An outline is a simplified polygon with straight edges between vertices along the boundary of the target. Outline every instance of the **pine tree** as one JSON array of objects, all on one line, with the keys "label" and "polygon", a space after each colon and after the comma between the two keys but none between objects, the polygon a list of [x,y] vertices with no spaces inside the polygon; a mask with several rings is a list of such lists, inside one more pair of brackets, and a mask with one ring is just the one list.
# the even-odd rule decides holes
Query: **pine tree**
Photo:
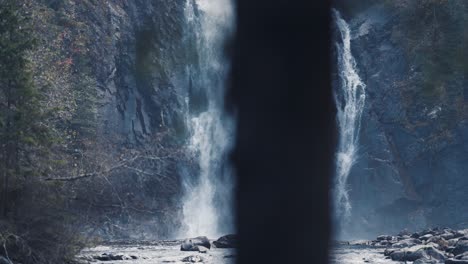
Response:
[{"label": "pine tree", "polygon": [[6,218],[9,208],[9,191],[12,187],[13,180],[30,175],[34,164],[32,154],[36,149],[47,141],[47,127],[42,123],[38,91],[34,88],[32,75],[29,69],[28,53],[34,48],[34,42],[28,20],[21,7],[20,1],[14,0],[0,0],[0,145],[1,149],[0,156],[0,168],[2,180],[1,215]]}]

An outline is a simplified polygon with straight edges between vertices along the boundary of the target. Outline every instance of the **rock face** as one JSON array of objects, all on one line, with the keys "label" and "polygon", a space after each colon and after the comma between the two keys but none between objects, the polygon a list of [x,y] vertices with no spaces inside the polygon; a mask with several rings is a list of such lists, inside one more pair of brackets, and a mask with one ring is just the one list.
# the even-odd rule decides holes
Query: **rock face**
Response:
[{"label": "rock face", "polygon": [[214,246],[215,246],[218,248],[237,248],[238,246],[238,240],[237,235],[231,234],[219,238],[219,239],[213,242]]},{"label": "rock face", "polygon": [[[179,197],[182,192],[181,173],[195,175],[199,168],[189,161],[188,154],[182,150],[188,137],[188,132],[185,122],[189,106],[186,100],[196,93],[199,98],[203,87],[194,86],[197,77],[189,69],[199,67],[195,39],[195,29],[188,26],[186,18],[186,0],[140,0],[130,1],[112,0],[106,1],[68,0],[64,1],[30,1],[24,5],[33,20],[38,46],[31,56],[33,74],[36,85],[46,91],[44,104],[57,116],[50,118],[56,120],[64,134],[63,151],[70,154],[70,162],[64,171],[88,172],[96,162],[101,167],[116,168],[108,172],[109,183],[90,177],[88,184],[77,181],[75,192],[76,209],[99,199],[102,204],[126,204],[131,210],[132,217],[121,216],[118,208],[90,207],[87,217],[93,217],[95,223],[108,223],[96,228],[102,238],[127,239],[138,234],[155,234],[148,238],[170,238],[179,227]],[[206,107],[205,102],[197,102],[197,108]],[[75,164],[79,155],[80,164]],[[132,159],[132,164],[124,162]],[[91,229],[86,225],[82,229]],[[116,229],[112,226],[125,227]]]},{"label": "rock face", "polygon": [[[427,18],[433,4],[419,5],[411,1],[391,1],[385,4],[380,1],[367,1],[368,5],[356,11],[342,12],[351,28],[352,34],[351,46],[361,77],[366,85],[367,94],[366,105],[362,118],[359,157],[351,172],[348,182],[353,210],[349,226],[342,227],[350,236],[357,237],[375,236],[380,232],[395,233],[406,228],[414,230],[431,226],[447,226],[461,229],[468,218],[468,196],[465,191],[468,187],[468,178],[465,173],[468,169],[468,118],[466,110],[468,106],[467,83],[461,72],[454,70],[444,75],[441,69],[429,71],[428,65],[440,65],[434,56],[449,58],[444,65],[448,68],[457,67],[457,58],[444,53],[452,47],[444,41],[437,43],[442,50],[435,50],[431,45],[429,27],[416,19],[415,13]],[[435,8],[441,13],[450,14],[443,26],[445,34],[455,34],[446,41],[456,41],[456,36],[464,35],[456,31],[455,25],[466,27],[466,14],[458,13],[468,3],[456,0],[443,2]],[[409,27],[415,31],[408,32]]]},{"label": "rock face", "polygon": [[200,237],[192,238],[184,240],[182,244],[181,245],[181,251],[202,251],[205,249],[203,248],[209,249],[211,248],[211,244],[208,238],[203,236]]}]

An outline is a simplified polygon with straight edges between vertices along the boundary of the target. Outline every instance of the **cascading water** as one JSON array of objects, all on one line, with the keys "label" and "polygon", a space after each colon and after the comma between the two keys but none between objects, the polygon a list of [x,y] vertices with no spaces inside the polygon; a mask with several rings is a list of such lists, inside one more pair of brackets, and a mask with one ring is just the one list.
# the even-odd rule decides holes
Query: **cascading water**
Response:
[{"label": "cascading water", "polygon": [[357,158],[359,131],[360,131],[361,117],[365,104],[366,95],[365,90],[366,86],[358,75],[356,62],[351,51],[351,32],[349,26],[346,22],[340,15],[338,11],[334,10],[334,17],[341,39],[336,42],[337,56],[337,69],[340,79],[338,84],[335,88],[335,98],[337,109],[337,117],[339,132],[339,138],[338,147],[336,155],[336,173],[333,193],[335,214],[337,221],[342,223],[347,221],[351,213],[351,206],[347,186],[347,180],[350,173],[351,169]]},{"label": "cascading water", "polygon": [[190,45],[194,46],[193,52],[196,59],[188,69],[191,85],[192,95],[187,98],[188,112],[186,123],[190,133],[189,149],[199,167],[198,175],[188,175],[185,181],[185,195],[183,199],[183,226],[179,233],[179,237],[191,237],[203,235],[213,238],[222,234],[233,232],[233,208],[232,204],[233,182],[231,171],[226,161],[227,152],[233,140],[233,122],[231,118],[224,114],[224,106],[223,102],[226,79],[229,68],[229,63],[224,55],[224,44],[227,36],[232,30],[233,21],[232,17],[232,3],[228,0],[187,0],[186,11],[186,17],[189,29],[193,34]]}]

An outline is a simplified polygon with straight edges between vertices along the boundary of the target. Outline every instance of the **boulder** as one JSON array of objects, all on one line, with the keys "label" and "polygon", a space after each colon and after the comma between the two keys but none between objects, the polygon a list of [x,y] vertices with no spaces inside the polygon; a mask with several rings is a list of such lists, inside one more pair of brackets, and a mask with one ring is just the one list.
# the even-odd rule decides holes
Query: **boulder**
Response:
[{"label": "boulder", "polygon": [[395,261],[415,261],[423,258],[430,259],[434,259],[440,261],[445,261],[445,256],[443,253],[432,246],[422,245],[418,246],[414,246],[410,248],[406,248],[392,252],[390,255],[391,259]]},{"label": "boulder", "polygon": [[402,248],[411,247],[413,246],[422,244],[422,241],[418,239],[412,238],[408,239],[405,239],[393,244],[392,247],[398,248]]},{"label": "boulder", "polygon": [[468,264],[468,260],[461,260],[453,259],[449,259],[445,261],[445,264]]},{"label": "boulder", "polygon": [[465,253],[455,256],[455,259],[462,260],[468,260],[468,252],[465,252]]},{"label": "boulder", "polygon": [[392,236],[385,235],[381,235],[377,237],[377,241],[392,240]]},{"label": "boulder", "polygon": [[459,240],[454,246],[454,248],[450,251],[456,256],[462,254],[466,252],[468,252],[468,240]]},{"label": "boulder", "polygon": [[429,234],[427,234],[422,236],[418,239],[425,241],[429,239],[435,235]]},{"label": "boulder", "polygon": [[231,234],[232,235],[228,235],[221,237],[217,240],[212,243],[218,248],[236,248],[238,245],[238,239],[237,235]]},{"label": "boulder", "polygon": [[438,260],[432,259],[422,258],[420,259],[419,259],[413,262],[413,264],[435,264],[444,263]]},{"label": "boulder", "polygon": [[200,237],[192,238],[184,240],[182,244],[181,245],[181,251],[199,251],[198,246],[200,246],[204,247],[208,249],[211,249],[211,245],[209,240],[207,237],[203,236]]},{"label": "boulder", "polygon": [[202,257],[198,256],[189,256],[182,259],[182,262],[197,263],[202,262],[204,261]]},{"label": "boulder", "polygon": [[449,244],[445,239],[439,236],[434,236],[430,238],[426,241],[426,244],[433,243],[437,245],[436,248],[438,248],[440,250],[444,250],[448,248]]}]

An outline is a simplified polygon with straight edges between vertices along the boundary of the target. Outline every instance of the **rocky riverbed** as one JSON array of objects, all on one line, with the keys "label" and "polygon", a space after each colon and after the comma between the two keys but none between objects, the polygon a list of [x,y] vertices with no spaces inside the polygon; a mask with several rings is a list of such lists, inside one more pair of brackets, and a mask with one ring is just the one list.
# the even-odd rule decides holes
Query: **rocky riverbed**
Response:
[{"label": "rocky riverbed", "polygon": [[332,250],[331,257],[331,264],[337,264],[370,263],[398,263],[431,264],[441,263],[450,264],[468,264],[468,229],[462,230],[454,230],[447,228],[436,228],[414,233],[406,231],[401,232],[397,235],[382,235],[371,241],[360,241],[336,243]]},{"label": "rocky riverbed", "polygon": [[[451,264],[468,264],[468,229],[460,230],[455,230],[447,228],[433,228],[414,233],[403,231],[396,235],[382,235],[373,240],[367,240],[347,242],[337,242],[331,247],[330,264],[353,264],[362,263],[385,264],[395,263],[436,264],[440,263]],[[210,240],[205,237],[200,237],[181,240],[150,242],[116,242],[105,245],[83,250],[77,259],[82,263],[120,263],[124,264],[139,263],[143,264],[164,263],[190,263],[235,264],[237,239],[234,235],[228,235],[215,240]]]},{"label": "rocky riverbed", "polygon": [[205,237],[201,237],[182,240],[163,241],[151,242],[123,241],[107,243],[106,245],[99,246],[83,250],[77,257],[78,263],[90,263],[137,264],[178,263],[195,263],[218,264],[235,264],[236,251],[234,247],[237,246],[235,236],[229,235],[216,240],[209,240]]}]

